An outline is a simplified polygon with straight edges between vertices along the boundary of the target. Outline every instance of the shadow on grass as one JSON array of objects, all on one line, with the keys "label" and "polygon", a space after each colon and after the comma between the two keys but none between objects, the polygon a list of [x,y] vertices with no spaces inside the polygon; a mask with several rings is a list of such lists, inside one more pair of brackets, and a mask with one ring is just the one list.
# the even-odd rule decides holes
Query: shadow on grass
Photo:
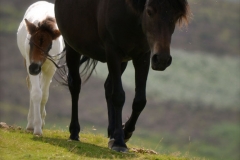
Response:
[{"label": "shadow on grass", "polygon": [[70,152],[78,155],[81,156],[93,158],[106,159],[127,159],[139,157],[136,154],[131,152],[127,153],[121,153],[110,150],[110,149],[92,144],[79,141],[69,141],[65,139],[60,138],[42,137],[33,137],[33,140],[38,141],[40,141],[44,143],[48,143],[55,146],[61,147],[66,149]]}]

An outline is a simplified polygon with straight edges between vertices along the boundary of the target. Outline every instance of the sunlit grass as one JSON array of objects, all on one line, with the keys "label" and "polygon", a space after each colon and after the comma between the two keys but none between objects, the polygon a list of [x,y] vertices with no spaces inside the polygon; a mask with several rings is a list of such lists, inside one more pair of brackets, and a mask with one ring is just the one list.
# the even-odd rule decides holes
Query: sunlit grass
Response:
[{"label": "sunlit grass", "polygon": [[[180,154],[173,153],[168,155],[156,154],[140,153],[134,152],[133,148],[138,148],[138,147],[130,145],[129,144],[130,152],[125,154],[109,150],[106,146],[108,141],[108,139],[102,135],[91,134],[86,132],[81,134],[81,142],[72,141],[68,141],[68,132],[61,130],[44,130],[44,134],[42,137],[38,137],[34,136],[30,133],[28,133],[21,129],[13,128],[15,129],[0,129],[0,148],[1,160],[24,159],[74,159],[124,159],[133,159],[140,160],[144,159],[155,160],[176,160],[174,159],[184,160],[191,159],[186,156],[183,156]],[[145,149],[141,149],[142,151],[147,150]]]}]

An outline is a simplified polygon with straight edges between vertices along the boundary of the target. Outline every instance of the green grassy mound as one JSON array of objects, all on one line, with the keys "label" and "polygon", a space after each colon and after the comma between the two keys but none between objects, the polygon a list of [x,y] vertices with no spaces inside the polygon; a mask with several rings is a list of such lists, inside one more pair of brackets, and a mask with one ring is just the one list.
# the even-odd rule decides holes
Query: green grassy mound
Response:
[{"label": "green grassy mound", "polygon": [[168,155],[162,155],[152,150],[145,149],[134,146],[128,144],[130,151],[127,153],[119,153],[111,150],[106,147],[107,145],[108,139],[102,135],[98,135],[87,133],[81,133],[81,142],[71,141],[68,140],[69,133],[67,131],[59,130],[43,130],[44,135],[41,137],[33,136],[32,133],[28,133],[20,127],[12,127],[7,125],[0,128],[0,150],[1,160],[21,159],[35,159],[33,160],[42,159],[75,159],[73,160],[79,159],[83,160],[84,159],[136,159],[143,160],[141,159],[158,160],[177,160],[198,159],[196,158],[190,158],[186,155],[177,154],[175,153]]}]

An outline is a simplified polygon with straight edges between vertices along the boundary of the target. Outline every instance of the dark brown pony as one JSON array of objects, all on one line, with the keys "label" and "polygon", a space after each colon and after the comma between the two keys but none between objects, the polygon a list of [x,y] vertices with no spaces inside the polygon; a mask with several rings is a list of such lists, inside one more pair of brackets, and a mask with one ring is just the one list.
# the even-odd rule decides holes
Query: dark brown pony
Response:
[{"label": "dark brown pony", "polygon": [[[69,71],[68,79],[70,92],[72,97],[72,116],[70,126],[70,138],[78,141],[80,128],[78,120],[78,100],[81,87],[81,79],[79,75],[80,59],[82,55],[89,57],[96,61],[107,62],[109,73],[105,83],[105,94],[107,103],[109,120],[108,131],[108,136],[110,137],[109,146],[112,150],[124,152],[128,150],[125,143],[129,140],[135,129],[135,125],[139,116],[146,104],[146,82],[151,58],[151,65],[153,70],[163,71],[171,64],[172,60],[170,53],[170,49],[171,37],[177,23],[187,22],[188,16],[188,4],[186,0],[90,0],[69,0],[65,1],[61,0],[56,0],[55,5],[55,13],[58,26],[66,42],[66,58]],[[132,60],[135,68],[135,81],[136,85],[135,92],[135,96],[132,107],[132,113],[128,121],[122,126],[122,110],[125,100],[125,94],[122,85],[121,76],[125,69],[129,60]]]}]

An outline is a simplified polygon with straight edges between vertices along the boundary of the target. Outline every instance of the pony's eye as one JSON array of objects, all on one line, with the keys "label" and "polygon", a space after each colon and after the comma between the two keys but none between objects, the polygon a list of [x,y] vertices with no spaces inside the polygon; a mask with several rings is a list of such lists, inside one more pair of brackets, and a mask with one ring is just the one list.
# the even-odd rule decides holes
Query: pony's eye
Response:
[{"label": "pony's eye", "polygon": [[152,17],[153,16],[155,12],[154,9],[150,8],[147,8],[147,12],[146,10],[148,16]]}]

